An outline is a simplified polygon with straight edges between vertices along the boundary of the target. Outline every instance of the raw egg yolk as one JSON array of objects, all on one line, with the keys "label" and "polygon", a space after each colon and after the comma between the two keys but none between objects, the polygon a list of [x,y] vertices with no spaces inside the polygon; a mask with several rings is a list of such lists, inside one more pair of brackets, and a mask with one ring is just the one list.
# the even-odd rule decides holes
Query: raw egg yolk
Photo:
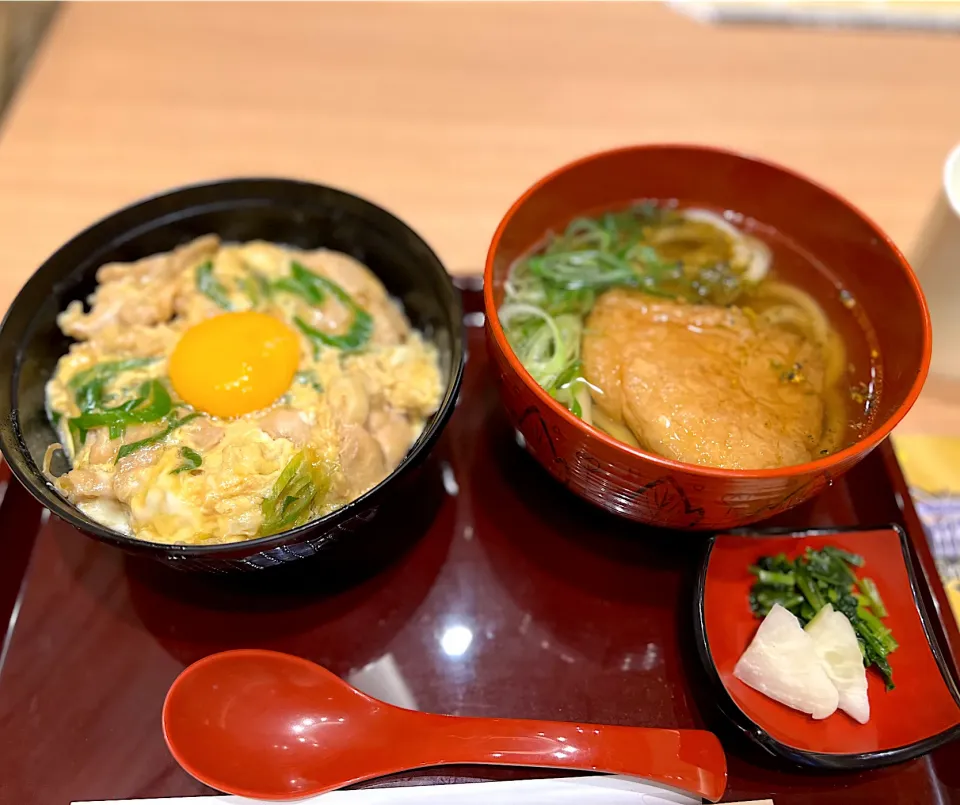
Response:
[{"label": "raw egg yolk", "polygon": [[221,314],[193,326],[184,333],[174,349],[169,362],[169,374],[174,389],[185,401],[197,409],[219,417],[236,417],[269,406],[288,389],[299,364],[300,348],[298,336],[280,320],[260,312],[248,311]]}]

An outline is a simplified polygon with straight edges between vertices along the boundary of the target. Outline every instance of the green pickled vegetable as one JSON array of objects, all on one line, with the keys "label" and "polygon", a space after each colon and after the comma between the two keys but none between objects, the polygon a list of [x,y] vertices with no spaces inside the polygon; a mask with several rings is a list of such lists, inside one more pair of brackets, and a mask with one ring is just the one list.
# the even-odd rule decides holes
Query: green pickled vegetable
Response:
[{"label": "green pickled vegetable", "polygon": [[751,573],[757,576],[760,584],[773,586],[788,587],[793,587],[797,582],[796,575],[791,572],[781,572],[768,570],[755,566],[750,566],[749,569]]},{"label": "green pickled vegetable", "polygon": [[807,549],[803,555],[794,560],[788,560],[784,554],[761,557],[747,569],[757,578],[748,596],[751,609],[757,617],[765,617],[775,604],[780,604],[797,616],[803,625],[809,622],[827,602],[849,619],[855,631],[866,666],[876,668],[883,678],[888,691],[894,687],[892,670],[887,657],[899,647],[890,630],[883,622],[887,612],[875,583],[869,578],[858,578],[854,569],[865,566],[863,557],[829,546],[819,550]]},{"label": "green pickled vegetable", "polygon": [[858,579],[858,586],[863,595],[868,599],[870,607],[878,617],[882,618],[887,616],[887,611],[874,581],[869,578]]},{"label": "green pickled vegetable", "polygon": [[814,613],[818,612],[824,607],[825,603],[820,591],[819,586],[807,568],[798,562],[795,572],[797,586]]},{"label": "green pickled vegetable", "polygon": [[861,567],[866,563],[863,557],[832,546],[825,546],[823,551],[832,557],[840,559],[848,565],[854,567]]}]

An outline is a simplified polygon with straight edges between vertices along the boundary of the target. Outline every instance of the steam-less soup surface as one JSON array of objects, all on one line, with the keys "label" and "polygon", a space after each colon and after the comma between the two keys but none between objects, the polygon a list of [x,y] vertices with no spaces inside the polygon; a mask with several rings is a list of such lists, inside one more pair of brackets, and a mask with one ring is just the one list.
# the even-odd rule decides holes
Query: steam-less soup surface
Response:
[{"label": "steam-less soup surface", "polygon": [[543,245],[511,266],[499,315],[509,343],[534,380],[578,417],[625,443],[681,462],[732,469],[766,469],[798,464],[821,458],[856,441],[869,424],[883,383],[874,332],[855,299],[817,262],[775,231],[737,215],[669,203],[644,202],[624,211],[574,219],[562,234],[550,234]]},{"label": "steam-less soup surface", "polygon": [[[63,332],[77,340],[60,360],[46,391],[48,413],[72,468],[54,481],[61,493],[94,520],[127,535],[159,543],[200,544],[234,542],[277,533],[333,511],[380,483],[400,462],[442,400],[442,382],[436,349],[411,327],[402,310],[368,268],[347,255],[325,250],[303,251],[264,242],[228,245],[209,235],[170,252],[131,263],[101,266],[88,310],[77,300],[57,320]],[[47,474],[56,445],[45,460]]]}]

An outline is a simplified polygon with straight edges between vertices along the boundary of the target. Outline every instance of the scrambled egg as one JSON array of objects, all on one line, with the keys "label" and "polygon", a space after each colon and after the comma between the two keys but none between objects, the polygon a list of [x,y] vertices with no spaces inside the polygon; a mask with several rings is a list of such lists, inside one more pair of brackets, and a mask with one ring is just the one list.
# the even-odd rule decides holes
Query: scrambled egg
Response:
[{"label": "scrambled egg", "polygon": [[401,309],[370,270],[349,256],[324,250],[306,252],[263,242],[229,246],[208,235],[170,252],[131,263],[101,266],[88,312],[80,301],[72,302],[57,320],[64,333],[78,340],[60,360],[46,390],[48,412],[73,469],[54,480],[60,492],[89,517],[116,531],[152,542],[186,544],[230,543],[278,532],[331,512],[376,485],[398,465],[440,403],[443,386],[435,347],[412,329]]}]

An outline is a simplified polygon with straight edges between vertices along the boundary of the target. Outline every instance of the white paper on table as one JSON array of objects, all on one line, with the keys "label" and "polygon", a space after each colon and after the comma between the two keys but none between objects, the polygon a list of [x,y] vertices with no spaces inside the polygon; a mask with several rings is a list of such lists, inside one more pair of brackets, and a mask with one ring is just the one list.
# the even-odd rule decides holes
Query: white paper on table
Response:
[{"label": "white paper on table", "polygon": [[845,0],[841,2],[825,0],[750,0],[746,2],[735,0],[669,0],[668,4],[677,11],[704,23],[721,24],[759,24],[866,29],[884,29],[941,32],[960,32],[960,4],[954,0],[936,0],[932,2],[904,2],[897,0]]},{"label": "white paper on table", "polygon": [[[304,805],[406,805],[410,803],[426,803],[430,805],[487,805],[492,802],[502,805],[619,805],[700,805],[701,800],[684,793],[628,777],[618,776],[567,777],[566,778],[448,784],[444,785],[413,785],[334,792],[298,801]],[[109,801],[109,805],[252,805],[256,801],[233,796],[212,796]],[[77,802],[72,805],[108,805],[104,802]]]}]

